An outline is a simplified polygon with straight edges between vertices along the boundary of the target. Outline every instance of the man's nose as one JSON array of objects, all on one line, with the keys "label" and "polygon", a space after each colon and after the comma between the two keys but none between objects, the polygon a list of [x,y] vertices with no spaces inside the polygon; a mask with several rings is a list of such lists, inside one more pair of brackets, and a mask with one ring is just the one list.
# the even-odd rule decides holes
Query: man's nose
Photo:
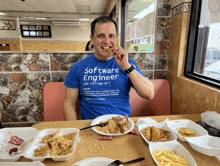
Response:
[{"label": "man's nose", "polygon": [[105,37],[103,41],[104,43],[109,44],[110,42],[111,41],[109,37]]}]

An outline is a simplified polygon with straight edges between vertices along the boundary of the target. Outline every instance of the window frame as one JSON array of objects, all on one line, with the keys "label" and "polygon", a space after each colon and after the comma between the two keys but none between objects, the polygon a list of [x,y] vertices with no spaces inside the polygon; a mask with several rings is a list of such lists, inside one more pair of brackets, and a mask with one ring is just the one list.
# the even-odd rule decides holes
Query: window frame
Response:
[{"label": "window frame", "polygon": [[[193,0],[191,6],[191,11],[189,29],[187,46],[185,63],[184,76],[198,81],[214,87],[220,88],[220,81],[217,80],[194,72],[194,67],[196,56],[197,45],[199,29],[200,18],[201,14],[202,0]],[[204,56],[204,51],[203,54]]]},{"label": "window frame", "polygon": [[[128,10],[128,6],[131,1],[132,3],[132,0],[121,0],[121,43],[120,43],[122,48],[125,49],[126,45],[126,28],[127,22]],[[158,0],[154,0],[155,5],[154,6],[154,19],[153,26],[154,28],[152,36],[153,44],[152,51],[128,51],[128,53],[140,53],[155,54],[156,37],[155,34],[156,36],[156,26],[157,10],[157,6]],[[135,39],[137,38],[132,38]]]}]

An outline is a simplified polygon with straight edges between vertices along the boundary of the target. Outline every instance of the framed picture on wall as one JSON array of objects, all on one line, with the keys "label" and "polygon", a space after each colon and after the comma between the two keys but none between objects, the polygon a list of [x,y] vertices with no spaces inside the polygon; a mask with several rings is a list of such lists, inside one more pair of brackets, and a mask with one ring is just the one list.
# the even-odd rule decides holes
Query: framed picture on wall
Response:
[{"label": "framed picture on wall", "polygon": [[35,26],[31,25],[29,25],[29,30],[35,30]]},{"label": "framed picture on wall", "polygon": [[22,30],[28,30],[28,26],[24,26],[23,25]]},{"label": "framed picture on wall", "polygon": [[51,26],[49,25],[20,25],[21,33],[22,37],[49,37],[53,36],[51,34]]},{"label": "framed picture on wall", "polygon": [[13,20],[0,20],[0,30],[16,30],[15,21]]},{"label": "framed picture on wall", "polygon": [[36,30],[42,30],[42,26],[37,25],[36,28]]}]

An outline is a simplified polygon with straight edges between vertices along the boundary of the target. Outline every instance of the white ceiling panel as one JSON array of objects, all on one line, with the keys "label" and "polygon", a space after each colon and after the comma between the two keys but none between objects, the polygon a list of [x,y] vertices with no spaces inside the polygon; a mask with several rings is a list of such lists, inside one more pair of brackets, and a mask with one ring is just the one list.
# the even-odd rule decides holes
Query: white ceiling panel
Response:
[{"label": "white ceiling panel", "polygon": [[65,0],[61,1],[59,0],[55,0],[55,1],[60,7],[63,12],[76,12],[76,10],[75,3],[73,1],[75,0]]},{"label": "white ceiling panel", "polygon": [[[95,2],[93,1],[97,1],[95,0],[71,0],[76,4],[81,5],[85,5],[85,4],[89,5],[90,3],[90,1]],[[104,1],[106,0],[102,0]]]},{"label": "white ceiling panel", "polygon": [[105,13],[106,5],[108,1],[109,0],[27,0],[23,1],[19,0],[0,0],[0,12],[1,12],[5,13],[7,17],[49,17],[52,19],[54,14],[54,17],[65,18],[71,19],[71,15],[74,18],[79,18],[81,14],[86,14],[88,18],[93,18],[93,17],[102,15]]},{"label": "white ceiling panel", "polygon": [[[52,12],[54,11],[61,12],[62,11],[58,4],[57,5],[56,1],[52,0],[36,0],[34,1],[45,8],[47,10],[42,10],[45,11],[51,12],[50,11]],[[42,11],[39,7],[38,9],[38,5],[37,8],[34,9],[37,9],[37,11]],[[31,6],[33,9],[34,7],[35,6]],[[26,2],[28,0],[24,1]]]}]

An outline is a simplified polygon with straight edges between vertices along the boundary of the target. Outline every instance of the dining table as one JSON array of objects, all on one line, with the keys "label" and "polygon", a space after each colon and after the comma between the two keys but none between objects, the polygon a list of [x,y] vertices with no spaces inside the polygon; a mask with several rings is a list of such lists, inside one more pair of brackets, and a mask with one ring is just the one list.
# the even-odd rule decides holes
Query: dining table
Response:
[{"label": "dining table", "polygon": [[[138,135],[130,133],[118,136],[114,136],[113,140],[99,140],[99,134],[95,132],[90,128],[90,129],[80,131],[79,136],[81,141],[77,143],[75,150],[71,156],[68,161],[55,161],[51,159],[45,159],[42,163],[47,166],[73,166],[73,164],[77,162],[88,158],[97,157],[102,157],[111,159],[116,160],[127,161],[138,158],[143,157],[146,159],[142,161],[132,164],[132,166],[157,166],[151,155],[149,150],[149,146],[141,136],[142,135]],[[80,129],[91,125],[92,120],[77,120],[73,121],[58,121],[44,122],[33,125],[32,127],[38,130],[46,129],[51,128],[75,128]],[[177,139],[178,142],[185,147],[195,160],[198,166],[216,166],[220,165],[220,162],[217,157],[210,157],[192,149],[189,143],[180,141],[181,140]],[[180,114],[176,115],[169,115],[155,116],[133,117],[129,117],[135,124],[139,118],[150,118],[158,122],[161,122],[167,119],[172,120],[183,119],[187,119],[191,120],[195,122],[201,120],[201,114]],[[24,157],[21,157],[17,162],[31,162],[31,160]]]}]

